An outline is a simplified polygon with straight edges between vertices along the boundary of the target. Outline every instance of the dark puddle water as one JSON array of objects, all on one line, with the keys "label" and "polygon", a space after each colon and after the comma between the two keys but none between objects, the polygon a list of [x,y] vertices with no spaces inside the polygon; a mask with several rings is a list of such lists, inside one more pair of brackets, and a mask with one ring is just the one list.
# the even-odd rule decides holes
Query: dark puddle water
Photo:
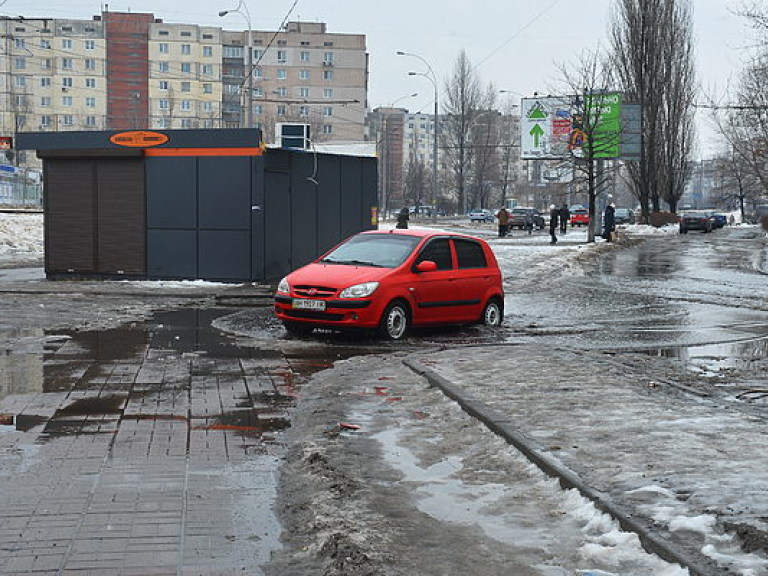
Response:
[{"label": "dark puddle water", "polygon": [[290,425],[290,410],[295,406],[300,384],[315,372],[331,367],[337,360],[372,351],[349,344],[309,346],[306,351],[294,351],[286,356],[272,344],[265,348],[241,346],[234,338],[211,327],[213,321],[233,313],[231,308],[215,309],[186,309],[160,313],[147,322],[128,324],[111,330],[28,335],[42,343],[35,351],[7,352],[0,362],[0,399],[12,394],[41,395],[35,410],[27,402],[17,411],[0,411],[0,430],[28,431],[42,425],[40,440],[78,434],[115,434],[121,423],[127,421],[183,421],[193,430],[215,430],[244,439],[273,442],[276,434]]}]

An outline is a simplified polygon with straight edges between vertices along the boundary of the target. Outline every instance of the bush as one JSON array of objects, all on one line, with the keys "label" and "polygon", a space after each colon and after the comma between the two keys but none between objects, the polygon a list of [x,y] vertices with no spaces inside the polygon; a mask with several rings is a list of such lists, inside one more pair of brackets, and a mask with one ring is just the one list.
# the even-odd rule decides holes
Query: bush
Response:
[{"label": "bush", "polygon": [[672,212],[655,212],[650,214],[650,225],[658,228],[668,224],[678,224],[678,215]]}]

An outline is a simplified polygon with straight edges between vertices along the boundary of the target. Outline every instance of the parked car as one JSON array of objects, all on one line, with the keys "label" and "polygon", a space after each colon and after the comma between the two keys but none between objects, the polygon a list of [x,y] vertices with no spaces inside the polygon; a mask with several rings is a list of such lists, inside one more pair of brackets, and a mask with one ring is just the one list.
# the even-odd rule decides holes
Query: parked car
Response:
[{"label": "parked car", "polygon": [[575,206],[570,209],[570,226],[587,226],[589,223],[589,213],[587,209],[583,207],[579,206]]},{"label": "parked car", "polygon": [[614,214],[614,218],[615,224],[635,224],[635,218],[633,210],[626,208],[616,208]]},{"label": "parked car", "polygon": [[533,218],[533,224],[535,228],[542,229],[545,227],[545,218],[538,209],[527,207],[514,207],[510,212],[509,227],[524,229],[526,226],[526,215],[531,214]]},{"label": "parked car", "polygon": [[714,219],[709,212],[698,211],[690,211],[681,213],[679,220],[679,230],[682,235],[692,230],[699,230],[706,233],[711,232],[714,228]]},{"label": "parked car", "polygon": [[486,209],[473,209],[468,214],[471,222],[494,222],[494,214],[490,210]]},{"label": "parked car", "polygon": [[280,281],[274,297],[275,313],[290,334],[309,334],[316,328],[339,330],[348,329],[375,329],[385,338],[395,340],[402,339],[412,326],[482,323],[496,327],[502,323],[504,297],[501,274],[495,256],[486,242],[479,238],[437,230],[415,229],[397,229],[388,231],[368,231],[352,236],[319,258],[291,273]]},{"label": "parked car", "polygon": [[711,212],[710,214],[713,219],[714,229],[722,228],[726,226],[728,222],[728,217],[726,214],[717,212]]}]

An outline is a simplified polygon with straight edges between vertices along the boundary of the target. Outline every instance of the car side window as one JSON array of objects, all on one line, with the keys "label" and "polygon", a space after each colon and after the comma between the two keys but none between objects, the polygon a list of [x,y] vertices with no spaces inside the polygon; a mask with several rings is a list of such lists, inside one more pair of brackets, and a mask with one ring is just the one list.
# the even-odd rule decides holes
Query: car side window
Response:
[{"label": "car side window", "polygon": [[458,266],[460,269],[475,268],[483,268],[487,267],[486,257],[482,247],[476,242],[469,240],[454,239],[454,243],[458,260]]},{"label": "car side window", "polygon": [[448,239],[436,239],[427,244],[419,256],[416,263],[428,260],[435,262],[438,270],[448,270],[452,269],[452,263],[450,247]]}]

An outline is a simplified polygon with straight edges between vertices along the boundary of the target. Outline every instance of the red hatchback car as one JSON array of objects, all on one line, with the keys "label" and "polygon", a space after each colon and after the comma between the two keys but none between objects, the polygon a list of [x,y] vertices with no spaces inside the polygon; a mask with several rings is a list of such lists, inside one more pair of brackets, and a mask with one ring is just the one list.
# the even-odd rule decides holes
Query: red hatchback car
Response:
[{"label": "red hatchback car", "polygon": [[502,323],[504,297],[501,274],[495,256],[486,242],[478,238],[436,230],[396,229],[389,231],[368,231],[352,236],[313,262],[289,274],[279,284],[274,298],[276,314],[290,334],[307,334],[316,328],[335,329],[377,329],[386,339],[401,340],[412,326],[482,323],[496,327]]}]

